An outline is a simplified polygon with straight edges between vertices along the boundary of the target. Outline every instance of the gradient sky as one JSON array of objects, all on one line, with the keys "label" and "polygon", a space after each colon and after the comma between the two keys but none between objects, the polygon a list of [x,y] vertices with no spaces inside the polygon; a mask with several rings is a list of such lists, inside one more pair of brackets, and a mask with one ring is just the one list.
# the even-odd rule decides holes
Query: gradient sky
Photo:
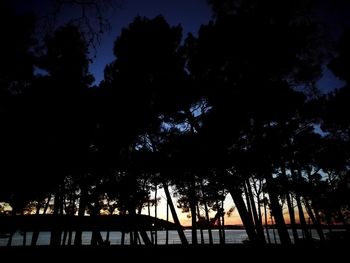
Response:
[{"label": "gradient sky", "polygon": [[[121,31],[122,27],[127,27],[134,19],[137,15],[153,18],[161,13],[171,26],[181,24],[183,28],[183,38],[190,32],[196,35],[201,24],[206,24],[211,19],[212,13],[206,0],[110,0],[120,3],[117,7],[104,10],[103,15],[108,18],[112,29],[101,35],[101,41],[96,50],[91,52],[93,56],[90,70],[96,79],[94,84],[98,85],[103,78],[103,72],[106,65],[114,60],[113,49],[114,42]],[[343,27],[350,25],[350,1],[336,0],[318,0],[319,8],[317,12],[317,16],[320,21],[326,24],[324,30],[329,31],[334,38],[338,37]],[[17,10],[24,11],[33,10],[41,17],[47,15],[52,0],[11,0],[10,3],[16,6]],[[323,93],[342,87],[344,83],[335,77],[325,65],[323,78],[318,81],[317,85]],[[58,19],[61,23],[66,20],[78,17],[77,9],[71,8],[63,8]]]},{"label": "gradient sky", "polygon": [[111,12],[109,17],[111,25],[111,31],[104,34],[100,45],[97,51],[96,57],[90,67],[91,71],[94,74],[97,85],[103,78],[103,71],[106,64],[111,62],[114,58],[112,50],[114,43],[122,28],[128,26],[133,21],[136,16],[144,16],[149,18],[153,18],[159,14],[163,15],[170,25],[176,25],[181,24],[183,28],[183,34],[184,38],[189,32],[196,34],[201,24],[207,24],[211,17],[211,11],[209,6],[206,2],[206,0],[168,0],[164,1],[154,0],[125,0],[120,8],[117,8]]},{"label": "gradient sky", "polygon": [[[95,78],[95,84],[98,84],[103,78],[103,72],[106,65],[114,60],[113,49],[114,42],[121,31],[122,27],[127,27],[133,21],[136,16],[144,16],[149,18],[153,18],[160,14],[164,16],[168,23],[175,26],[181,24],[183,28],[183,36],[185,37],[190,32],[196,35],[200,25],[208,23],[212,15],[210,7],[207,3],[207,0],[110,0],[112,3],[115,2],[114,6],[103,10],[103,16],[108,19],[111,27],[109,31],[104,32],[101,36],[101,41],[96,50],[91,52],[93,56],[90,70]],[[48,0],[7,0],[15,7],[18,12],[34,11],[39,18],[39,22],[53,10],[52,1]],[[78,18],[81,10],[74,4],[65,4],[57,17],[57,25],[62,24],[66,21]]]}]

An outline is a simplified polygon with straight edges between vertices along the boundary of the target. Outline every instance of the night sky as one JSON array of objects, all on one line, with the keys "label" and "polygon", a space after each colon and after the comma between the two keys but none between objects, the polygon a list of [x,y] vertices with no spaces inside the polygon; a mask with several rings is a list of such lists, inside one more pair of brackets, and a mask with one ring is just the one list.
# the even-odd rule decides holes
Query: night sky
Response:
[{"label": "night sky", "polygon": [[113,60],[114,58],[112,50],[114,42],[123,27],[125,27],[133,21],[136,16],[144,16],[149,18],[153,18],[159,14],[163,15],[170,25],[176,25],[181,24],[183,28],[183,34],[184,38],[188,32],[196,34],[201,24],[207,24],[211,17],[211,11],[209,6],[206,2],[206,0],[169,0],[165,1],[153,0],[128,0],[123,3],[122,8],[116,8],[110,16],[110,20],[112,28],[110,32],[105,33],[102,37],[102,41],[95,58],[91,66],[91,70],[95,77],[97,85],[103,78],[103,70],[105,65]]},{"label": "night sky", "polygon": [[[149,18],[153,18],[160,14],[164,16],[168,23],[175,26],[181,24],[183,28],[183,36],[185,37],[190,32],[196,35],[201,24],[206,24],[210,20],[212,15],[210,7],[205,0],[168,0],[164,1],[156,0],[116,0],[116,4],[113,8],[110,6],[103,10],[103,15],[109,20],[110,26],[110,30],[106,30],[101,36],[101,40],[96,50],[91,51],[93,58],[90,70],[95,78],[95,84],[99,84],[103,77],[104,66],[114,60],[113,49],[114,42],[121,31],[122,27],[127,27],[134,19],[137,16],[144,16]],[[44,0],[15,0],[11,2],[19,12],[34,11],[40,17],[46,16],[52,9],[52,1]],[[59,14],[57,24],[62,24],[70,19],[79,18],[80,10],[74,8],[75,4],[66,4]]]},{"label": "night sky", "polygon": [[[113,55],[113,48],[114,42],[123,27],[127,27],[137,15],[152,18],[160,14],[164,16],[170,25],[176,25],[181,24],[183,28],[183,38],[190,32],[196,35],[201,24],[206,24],[211,18],[212,14],[209,6],[206,0],[168,0],[164,1],[160,0],[116,0],[120,3],[117,7],[104,10],[103,15],[110,21],[111,29],[105,32],[101,35],[101,40],[96,49],[91,51],[92,61],[89,69],[96,79],[94,84],[98,85],[103,78],[103,72],[106,65],[115,59]],[[350,5],[349,1],[335,0],[318,0],[319,9],[316,15],[320,21],[326,25],[324,30],[329,32],[332,38],[338,38],[344,27],[350,25]],[[15,0],[10,2],[15,6],[17,10],[24,11],[33,10],[41,17],[46,15],[50,9],[50,5],[53,1],[43,0]],[[324,65],[324,75],[317,83],[317,85],[323,93],[327,92],[335,88],[340,88],[345,84],[334,76],[331,71]],[[76,17],[77,13],[70,7],[61,10],[58,24]]]}]

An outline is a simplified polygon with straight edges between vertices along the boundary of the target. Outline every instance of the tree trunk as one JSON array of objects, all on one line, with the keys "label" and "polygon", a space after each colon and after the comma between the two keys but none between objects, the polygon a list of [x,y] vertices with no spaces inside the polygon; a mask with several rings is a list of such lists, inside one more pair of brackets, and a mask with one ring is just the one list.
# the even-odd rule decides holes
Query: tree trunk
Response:
[{"label": "tree trunk", "polygon": [[65,245],[66,243],[67,238],[68,234],[68,230],[64,230],[63,235],[62,241],[62,245]]},{"label": "tree trunk", "polygon": [[121,237],[121,246],[124,246],[125,242],[125,232],[126,231],[122,230]]},{"label": "tree trunk", "polygon": [[253,216],[255,222],[256,232],[260,242],[264,244],[266,243],[264,232],[261,220],[259,219],[258,214],[256,208],[254,197],[252,191],[251,186],[249,182],[249,179],[247,179],[246,184],[247,191],[248,193],[248,197],[250,197],[246,200],[249,201],[251,208]]},{"label": "tree trunk", "polygon": [[[257,187],[255,182],[253,182],[254,189],[257,196],[257,207],[258,215],[258,219],[260,222],[262,227],[263,223],[263,220],[261,210],[261,200],[260,198],[261,194],[261,190],[258,191]],[[261,182],[258,183],[261,184]]]},{"label": "tree trunk", "polygon": [[[200,230],[201,244],[202,244],[206,243],[204,241],[203,228],[201,223],[199,226]],[[200,212],[199,205],[198,202],[196,206],[197,208],[197,213],[198,221],[201,222],[200,217]]]},{"label": "tree trunk", "polygon": [[[157,220],[157,190],[158,186],[156,184],[155,189],[155,205],[154,203],[155,207],[155,217]],[[154,244],[157,245],[157,227],[155,224],[154,235]]]},{"label": "tree trunk", "polygon": [[290,195],[287,191],[286,195],[286,199],[289,213],[290,221],[291,226],[294,240],[294,243],[297,243],[299,239],[296,226],[296,223],[294,209],[290,196]]},{"label": "tree trunk", "polygon": [[[147,201],[148,211],[148,216],[151,217],[150,201],[150,200],[148,197]],[[151,237],[151,241],[153,245],[154,243],[153,228],[152,227],[150,231]]]},{"label": "tree trunk", "polygon": [[108,229],[106,235],[106,240],[105,240],[108,245],[110,241],[110,239],[109,241],[110,237],[110,232]]},{"label": "tree trunk", "polygon": [[[148,246],[153,245],[146,232],[144,229],[140,229],[139,231],[145,245]],[[133,217],[134,218],[136,217],[136,213],[134,207],[133,209],[132,207],[128,209],[129,213],[129,215]],[[135,244],[137,243],[137,240],[134,240]],[[132,231],[131,232],[132,234]]]},{"label": "tree trunk", "polygon": [[[166,212],[166,221],[169,222],[169,203],[167,199]],[[166,231],[166,237],[165,244],[168,245],[169,237],[169,230],[167,226]]]},{"label": "tree trunk", "polygon": [[[8,247],[12,246],[13,235],[15,234],[16,230],[17,229],[10,229],[10,234],[7,244]],[[17,208],[13,207],[12,212],[12,216],[15,216],[16,214],[16,209]]]},{"label": "tree trunk", "polygon": [[[78,218],[79,220],[83,220],[85,213],[87,202],[87,197],[88,193],[86,188],[83,186],[82,185],[81,190],[79,204],[78,214]],[[75,235],[74,244],[76,246],[80,246],[82,243],[82,231],[79,227],[76,231]]]},{"label": "tree trunk", "polygon": [[[198,243],[197,234],[196,211],[196,200],[195,187],[195,183],[194,181],[192,182],[190,183],[189,196],[189,201],[191,213],[192,233],[192,243],[193,245],[197,245]],[[194,178],[192,179],[194,180]]]},{"label": "tree trunk", "polygon": [[[56,193],[55,195],[54,206],[54,216],[55,220],[57,220],[59,216],[61,208],[62,208],[62,198],[60,189],[61,187],[60,185],[59,188]],[[55,225],[51,232],[50,243],[51,246],[57,246],[61,245],[61,233],[62,235],[61,229],[57,228]]]},{"label": "tree trunk", "polygon": [[254,223],[255,224],[254,220],[251,206],[251,202],[250,202],[247,188],[246,184],[244,181],[243,186],[244,194],[246,198],[246,203],[248,211],[248,212],[250,215]]},{"label": "tree trunk", "polygon": [[144,243],[144,244],[148,246],[153,245],[147,234],[145,230],[141,230],[139,231],[141,236]]},{"label": "tree trunk", "polygon": [[318,234],[320,238],[320,241],[323,242],[325,241],[325,237],[322,229],[319,222],[318,221],[315,216],[309,203],[307,199],[304,199],[304,203],[307,211],[313,223],[314,228],[315,227]]},{"label": "tree trunk", "polygon": [[255,243],[259,243],[259,240],[256,233],[254,223],[252,219],[250,214],[248,212],[244,201],[242,196],[242,192],[240,188],[239,187],[235,187],[229,186],[228,188],[231,196],[236,206],[237,210],[239,214],[250,241],[250,242]]},{"label": "tree trunk", "polygon": [[[101,233],[99,230],[94,228],[92,231],[91,244],[91,245],[95,246],[99,245],[103,245],[104,243]],[[99,212],[100,208],[98,204],[98,200],[95,201],[95,206],[92,206],[91,204],[89,211],[90,209],[90,217],[93,219],[97,218],[100,213]]]},{"label": "tree trunk", "polygon": [[210,219],[208,206],[207,204],[207,200],[203,190],[204,187],[202,181],[201,182],[201,189],[202,197],[204,205],[205,213],[206,222],[206,226],[208,229],[209,244],[212,245],[213,243],[213,241],[212,232]]},{"label": "tree trunk", "polygon": [[221,217],[221,213],[220,209],[221,210],[218,200],[214,200],[216,201],[217,210],[218,210],[216,215],[215,218],[216,219],[218,223],[219,237],[219,241],[222,246],[223,242],[223,237],[222,230]]},{"label": "tree trunk", "polygon": [[299,215],[299,219],[303,232],[304,235],[307,240],[311,239],[311,238],[308,227],[306,221],[304,213],[303,208],[301,201],[301,198],[299,194],[296,194],[296,199],[298,210]]},{"label": "tree trunk", "polygon": [[27,240],[26,236],[27,238],[27,233],[25,229],[22,234],[23,234],[23,246],[26,246],[26,238]]},{"label": "tree trunk", "polygon": [[43,215],[47,213],[48,208],[52,197],[51,193],[48,198],[48,200],[45,206],[43,211]]},{"label": "tree trunk", "polygon": [[[32,236],[31,245],[31,246],[35,246],[37,242],[39,235],[39,231],[40,233],[39,229],[35,229],[33,232]],[[38,203],[36,207],[36,214],[34,215],[38,216],[40,213],[41,205],[39,201],[38,202]]]},{"label": "tree trunk", "polygon": [[72,244],[72,237],[73,231],[71,230],[69,230],[68,237],[68,245],[71,246]]},{"label": "tree trunk", "polygon": [[130,231],[129,235],[130,239],[130,245],[135,245],[134,234],[133,236],[133,231]]},{"label": "tree trunk", "polygon": [[169,206],[174,222],[181,241],[183,245],[188,245],[188,242],[186,237],[183,231],[183,229],[178,218],[174,205],[172,201],[170,193],[167,185],[165,181],[162,182],[163,186]]},{"label": "tree trunk", "polygon": [[274,221],[272,214],[273,213],[270,213],[270,217],[273,228],[272,227],[273,231],[274,243],[277,244],[276,234],[275,227],[276,229]]},{"label": "tree trunk", "polygon": [[221,223],[222,227],[222,232],[223,244],[225,244],[226,237],[225,234],[225,221],[224,216],[225,218],[224,205],[224,200],[222,200],[221,205],[221,206],[223,210],[222,217],[221,215],[222,221],[222,225]]},{"label": "tree trunk", "polygon": [[[298,212],[299,216],[299,220],[303,233],[305,239],[310,240],[311,238],[306,222],[304,213],[301,201],[301,198],[298,189],[296,189],[295,192],[295,199],[297,203]],[[301,176],[301,172],[299,169],[299,174],[297,178],[297,176],[293,167],[291,167],[291,174],[295,185],[298,185],[299,180],[298,179],[298,177],[302,177]]]},{"label": "tree trunk", "polygon": [[265,196],[264,198],[264,207],[265,223],[266,234],[268,241],[268,243],[271,244],[271,241],[268,227],[268,223],[267,210],[267,203],[266,205],[267,199],[265,201]]},{"label": "tree trunk", "polygon": [[286,196],[287,205],[289,213],[291,227],[294,240],[294,243],[297,243],[299,238],[298,235],[296,227],[296,223],[295,219],[294,208],[291,201],[288,184],[288,180],[284,161],[281,161],[281,173],[282,179],[285,185],[286,189],[285,198]]},{"label": "tree trunk", "polygon": [[272,174],[270,173],[266,173],[266,182],[269,195],[272,212],[275,219],[277,230],[280,238],[281,244],[285,245],[289,245],[292,243],[291,242],[287,229],[283,216],[283,214],[281,206],[280,206],[276,188],[274,184]]},{"label": "tree trunk", "polygon": [[92,232],[91,241],[91,245],[94,246],[103,245],[103,239],[101,235],[100,231],[94,229]]}]

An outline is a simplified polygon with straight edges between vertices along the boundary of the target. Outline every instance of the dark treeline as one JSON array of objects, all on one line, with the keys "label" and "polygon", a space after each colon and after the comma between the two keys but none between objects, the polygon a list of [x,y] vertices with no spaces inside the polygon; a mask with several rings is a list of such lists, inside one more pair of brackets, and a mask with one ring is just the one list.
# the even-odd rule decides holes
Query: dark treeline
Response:
[{"label": "dark treeline", "polygon": [[[157,216],[157,190],[163,188],[167,198],[168,218],[173,220],[183,244],[188,243],[176,213],[177,206],[190,214],[192,221],[192,245],[204,242],[197,239],[197,229],[209,232],[209,243],[213,243],[211,228],[214,222],[220,229],[221,243],[225,240],[224,215],[233,211],[224,211],[225,196],[230,195],[251,242],[257,244],[269,243],[273,237],[264,234],[267,223],[273,221],[282,244],[292,243],[286,225],[291,227],[294,240],[311,240],[309,225],[317,229],[321,243],[325,238],[322,228],[341,223],[348,231],[350,196],[349,157],[350,121],[348,117],[350,93],[350,31],[346,28],[339,39],[330,39],[322,24],[316,18],[317,1],[243,0],[211,1],[213,19],[199,28],[198,35],[182,36],[182,26],[170,26],[161,15],[154,18],[138,17],[120,33],[114,44],[114,61],[105,67],[104,81],[93,87],[93,77],[89,71],[89,43],[74,24],[63,25],[42,40],[35,37],[35,15],[17,15],[1,1],[0,8],[0,53],[0,139],[1,165],[0,198],[4,214],[7,202],[11,207],[8,217],[27,213],[60,215],[97,216],[101,214],[138,215],[143,208],[154,209]],[[345,83],[343,87],[326,94],[318,91],[315,83],[321,78],[325,66]],[[131,239],[136,245],[141,238],[146,245],[157,244],[157,235],[149,237],[144,230],[136,230]],[[63,228],[52,228],[51,245],[60,245]],[[74,245],[82,244],[82,230],[76,229]],[[92,244],[101,244],[101,235],[94,229]],[[36,244],[38,233],[33,232],[32,245]],[[171,200],[174,193],[178,199],[177,205]],[[303,237],[298,236],[297,228],[303,229]]]}]

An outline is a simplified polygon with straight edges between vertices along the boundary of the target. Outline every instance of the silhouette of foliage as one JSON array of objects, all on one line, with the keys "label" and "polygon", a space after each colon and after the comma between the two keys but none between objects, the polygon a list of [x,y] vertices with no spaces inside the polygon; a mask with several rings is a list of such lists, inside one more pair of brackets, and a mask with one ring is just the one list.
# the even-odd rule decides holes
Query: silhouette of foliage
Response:
[{"label": "silhouette of foliage", "polygon": [[[225,243],[225,217],[237,211],[251,243],[261,245],[271,241],[269,234],[265,239],[263,223],[273,220],[281,244],[290,245],[292,240],[287,228],[289,222],[295,243],[312,242],[307,217],[317,231],[320,242],[325,242],[324,225],[342,224],[348,230],[349,210],[349,121],[344,114],[348,110],[349,86],[349,29],[344,32],[328,65],[335,75],[346,82],[345,87],[320,97],[314,86],[320,76],[328,48],[313,15],[314,1],[242,0],[210,0],[213,13],[212,21],[200,27],[197,36],[190,34],[182,40],[182,26],[171,26],[161,14],[153,18],[137,17],[121,31],[114,44],[115,60],[106,66],[104,79],[98,87],[92,87],[93,77],[89,70],[89,41],[81,28],[74,23],[64,25],[47,35],[40,50],[35,49],[34,27],[36,18],[31,15],[18,15],[1,1],[0,31],[3,37],[0,43],[2,58],[0,62],[0,152],[2,157],[0,195],[0,213],[10,204],[14,222],[8,224],[8,244],[11,245],[17,222],[24,225],[24,231],[34,228],[31,245],[37,243],[42,218],[50,218],[51,245],[82,245],[82,231],[90,226],[92,232],[91,245],[109,245],[109,231],[104,241],[99,231],[105,230],[107,222],[114,229],[122,231],[122,245],[126,234],[130,234],[130,244],[158,245],[157,226],[151,227],[152,222],[162,225],[158,220],[138,215],[152,208],[156,217],[160,198],[157,190],[163,188],[175,224],[163,224],[176,229],[183,244],[189,244],[176,213],[170,192],[177,198],[177,206],[191,218],[192,244],[204,243],[204,228],[207,228],[209,243],[214,243],[211,227],[217,226],[221,244]],[[89,29],[92,25],[86,12],[91,7],[97,11],[98,26],[103,27],[99,1],[56,1],[58,10],[63,4],[77,4],[82,10],[81,20]],[[226,195],[232,196],[235,205],[225,212]],[[35,212],[37,223],[29,223],[32,217],[14,216]],[[134,222],[143,217],[141,226]],[[52,212],[52,217],[38,215]],[[303,237],[296,231],[300,225]],[[101,214],[111,215],[103,220]],[[197,228],[202,237],[198,241]],[[108,221],[118,217],[117,222]]]}]

